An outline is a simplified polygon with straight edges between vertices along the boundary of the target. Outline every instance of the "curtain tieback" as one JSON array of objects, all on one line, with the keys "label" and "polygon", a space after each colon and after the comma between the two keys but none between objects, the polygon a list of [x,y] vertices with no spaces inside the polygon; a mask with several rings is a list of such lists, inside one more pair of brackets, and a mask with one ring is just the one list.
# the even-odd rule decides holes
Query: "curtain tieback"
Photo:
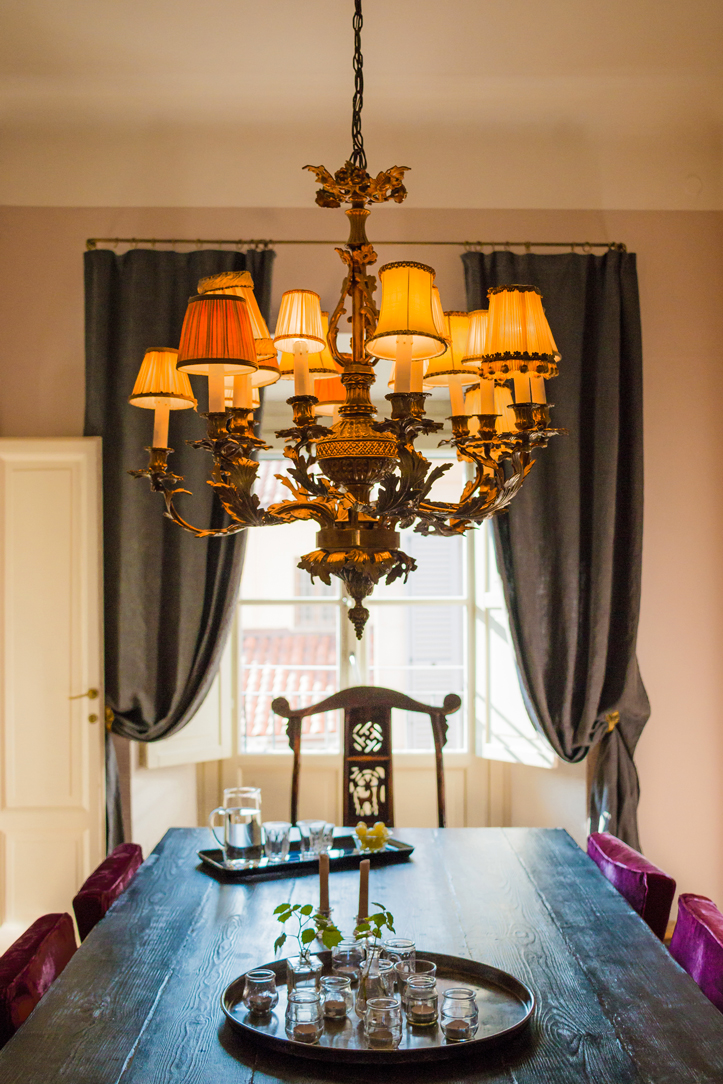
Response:
[{"label": "curtain tieback", "polygon": [[620,712],[616,710],[607,713],[605,717],[607,724],[607,734],[612,733],[612,732],[618,724],[620,720]]}]

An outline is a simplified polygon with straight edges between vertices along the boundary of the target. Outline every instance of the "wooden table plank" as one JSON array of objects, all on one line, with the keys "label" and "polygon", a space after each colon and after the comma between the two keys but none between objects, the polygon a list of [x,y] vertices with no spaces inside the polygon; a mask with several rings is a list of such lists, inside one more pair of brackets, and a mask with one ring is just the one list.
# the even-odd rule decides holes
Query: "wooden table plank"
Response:
[{"label": "wooden table plank", "polygon": [[[723,1081],[723,1020],[586,857],[564,833],[541,830],[451,829],[403,831],[402,836],[417,847],[412,862],[372,870],[370,898],[383,901],[396,914],[398,934],[414,937],[419,948],[485,961],[515,974],[534,989],[540,1005],[529,1033],[479,1058],[374,1071],[375,1084],[427,1084],[657,1084]],[[242,1041],[224,1021],[218,1001],[223,988],[238,974],[271,958],[278,925],[270,913],[280,900],[317,902],[318,880],[313,876],[244,884],[222,884],[196,868],[195,850],[207,843],[206,830],[173,830],[127,892],[90,937],[30,1019],[0,1055],[0,1080],[5,1084],[70,1081],[74,1084],[271,1084],[295,1080],[307,1084],[368,1084],[370,1068],[319,1063],[262,1052]],[[357,908],[358,874],[351,871],[331,874],[330,892],[335,921],[348,932]],[[696,1049],[687,1030],[695,1029]]]}]

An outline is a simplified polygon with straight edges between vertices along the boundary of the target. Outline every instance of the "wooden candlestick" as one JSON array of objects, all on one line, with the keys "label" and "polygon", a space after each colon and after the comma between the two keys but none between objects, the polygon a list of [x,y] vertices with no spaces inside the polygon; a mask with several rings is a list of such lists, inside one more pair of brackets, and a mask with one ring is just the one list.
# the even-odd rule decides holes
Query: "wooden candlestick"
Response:
[{"label": "wooden candlestick", "polygon": [[359,894],[358,921],[362,921],[368,917],[369,892],[369,881],[370,859],[365,859],[360,862],[360,885]]},{"label": "wooden candlestick", "polygon": [[319,855],[319,872],[320,888],[319,911],[326,912],[329,908],[329,856],[326,852]]}]

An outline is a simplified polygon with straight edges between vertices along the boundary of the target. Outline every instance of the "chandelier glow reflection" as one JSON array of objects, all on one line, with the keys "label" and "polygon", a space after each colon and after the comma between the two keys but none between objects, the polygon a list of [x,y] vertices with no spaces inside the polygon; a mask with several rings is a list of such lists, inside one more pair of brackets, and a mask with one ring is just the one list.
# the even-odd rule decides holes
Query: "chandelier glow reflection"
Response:
[{"label": "chandelier glow reflection", "polygon": [[[245,529],[312,519],[318,523],[317,549],[301,558],[298,566],[329,585],[332,574],[341,580],[354,604],[348,614],[360,639],[369,613],[362,603],[381,578],[390,582],[415,570],[415,561],[400,549],[400,530],[409,527],[422,534],[459,535],[507,507],[533,465],[532,453],[552,436],[544,381],[556,375],[559,357],[537,288],[523,284],[490,289],[488,311],[443,312],[432,268],[413,262],[393,262],[380,268],[381,305],[378,313],[374,300],[376,280],[367,270],[378,258],[365,233],[370,204],[405,200],[404,167],[394,167],[373,177],[368,172],[361,130],[362,87],[361,0],[355,0],[355,93],[352,124],[353,153],[333,176],[323,167],[307,166],[321,186],[315,196],[319,207],[346,208],[350,231],[346,245],[336,250],[347,268],[339,302],[330,317],[322,313],[319,295],[305,289],[283,294],[273,340],[260,313],[249,273],[228,272],[200,281],[197,295],[189,300],[178,349],[148,349],[129,402],[156,411],[148,468],[130,473],[149,478],[153,490],[163,494],[167,516],[198,537],[229,535]],[[169,411],[196,406],[186,373],[208,377],[207,437],[191,443],[213,455],[211,482],[232,523],[220,530],[197,529],[180,515],[175,504],[182,479],[167,468]],[[279,379],[294,380],[291,427],[276,433],[292,466],[282,479],[290,498],[263,509],[253,491],[258,465],[253,453],[269,447],[255,434],[253,416],[256,390]],[[451,436],[447,441],[473,469],[457,503],[432,501],[429,491],[450,464],[434,466],[414,447],[417,437],[444,429],[425,415],[425,387],[449,387]],[[390,417],[378,422],[370,394],[377,358],[395,362]],[[350,309],[351,353],[343,353],[336,344],[341,319]],[[320,425],[316,415],[333,413],[331,426]]]}]

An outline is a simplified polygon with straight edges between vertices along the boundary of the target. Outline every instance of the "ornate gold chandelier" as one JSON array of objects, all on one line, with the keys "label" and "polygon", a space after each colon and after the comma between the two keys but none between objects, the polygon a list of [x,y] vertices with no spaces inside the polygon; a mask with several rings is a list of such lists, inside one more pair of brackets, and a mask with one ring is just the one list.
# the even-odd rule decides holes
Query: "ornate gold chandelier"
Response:
[{"label": "ornate gold chandelier", "polygon": [[[355,90],[352,125],[353,149],[350,159],[332,176],[324,167],[307,166],[320,184],[315,203],[332,209],[348,203],[349,237],[345,247],[335,249],[347,267],[339,301],[327,324],[317,294],[300,289],[284,293],[273,338],[258,308],[249,273],[228,272],[201,281],[186,310],[179,349],[148,349],[129,402],[155,411],[153,440],[147,468],[130,473],[149,478],[152,490],[163,494],[167,516],[198,537],[229,535],[245,529],[312,519],[318,523],[317,549],[301,558],[298,566],[330,585],[332,575],[340,578],[354,603],[348,614],[360,639],[369,613],[362,603],[382,577],[388,583],[415,570],[415,561],[400,549],[400,529],[411,527],[420,534],[459,535],[507,507],[533,464],[531,453],[552,435],[544,381],[556,375],[559,356],[535,286],[513,285],[489,290],[489,310],[444,313],[430,266],[411,262],[390,263],[379,269],[382,291],[380,312],[373,301],[377,283],[367,270],[378,258],[365,233],[370,204],[405,200],[404,166],[369,176],[361,131],[362,93],[361,0],[355,0]],[[212,455],[211,483],[232,523],[221,531],[195,528],[175,508],[182,480],[167,466],[169,411],[197,406],[187,373],[208,377],[207,437],[190,443]],[[253,418],[257,389],[280,379],[293,379],[292,427],[277,432],[291,465],[287,476],[278,476],[289,492],[289,498],[263,509],[253,489],[259,465],[253,454],[269,447],[255,434]],[[425,388],[442,384],[449,386],[452,436],[446,441],[473,470],[456,504],[431,500],[431,487],[451,464],[433,466],[414,446],[416,438],[444,428],[425,416]],[[391,404],[390,417],[378,422],[370,394],[378,358],[394,361],[394,390],[385,397]],[[337,345],[339,323],[350,307],[351,353],[342,353]],[[316,417],[337,408],[339,417],[327,428]]]}]

